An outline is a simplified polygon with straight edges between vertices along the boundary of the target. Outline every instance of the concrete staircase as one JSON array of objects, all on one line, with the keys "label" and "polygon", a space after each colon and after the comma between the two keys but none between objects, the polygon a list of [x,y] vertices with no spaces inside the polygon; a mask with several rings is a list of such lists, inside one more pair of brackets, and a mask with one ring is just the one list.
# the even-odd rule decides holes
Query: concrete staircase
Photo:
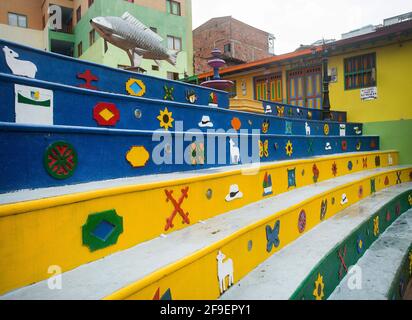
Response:
[{"label": "concrete staircase", "polygon": [[[346,113],[333,111],[335,121],[322,122],[320,110],[264,102],[266,114],[229,110],[228,93],[109,68],[36,50],[0,40],[4,55],[0,60],[0,96],[4,111],[0,115],[0,169],[0,255],[0,299],[215,299],[235,294],[236,284],[253,276],[260,264],[280,256],[292,245],[328,223],[328,219],[372,196],[376,200],[379,192],[394,191],[405,203],[412,176],[412,166],[398,166],[399,153],[393,150],[379,151],[379,136],[362,136],[362,123],[346,123]],[[163,152],[158,153],[165,162],[158,164],[156,155],[162,140]],[[286,299],[287,284],[275,292]],[[211,146],[208,139],[223,140],[224,151],[218,143]],[[354,228],[362,220],[348,221],[348,228]],[[222,161],[216,161],[219,154],[224,156]],[[23,71],[19,66],[23,62],[26,67]],[[311,264],[322,258],[318,255]],[[224,129],[217,133],[210,129]]]}]

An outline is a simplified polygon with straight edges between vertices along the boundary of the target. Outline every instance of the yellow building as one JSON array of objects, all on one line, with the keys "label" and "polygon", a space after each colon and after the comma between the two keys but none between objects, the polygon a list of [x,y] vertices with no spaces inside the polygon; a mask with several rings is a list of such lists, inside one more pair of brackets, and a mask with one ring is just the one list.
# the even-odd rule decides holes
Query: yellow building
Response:
[{"label": "yellow building", "polygon": [[[328,56],[329,74],[331,75],[330,94],[332,110],[348,111],[348,121],[364,123],[364,133],[381,135],[381,149],[396,149],[400,151],[402,163],[412,163],[412,82],[409,77],[412,72],[412,20],[378,27],[375,31],[329,43],[324,46],[315,46],[298,49],[297,51],[245,64],[222,69],[220,73],[223,78],[233,80],[235,85],[231,107],[246,110],[256,109],[256,100],[263,100],[317,108],[322,108],[322,51],[327,48]],[[211,72],[199,75],[200,80],[212,77]],[[263,111],[262,103],[258,103],[259,108]]]}]

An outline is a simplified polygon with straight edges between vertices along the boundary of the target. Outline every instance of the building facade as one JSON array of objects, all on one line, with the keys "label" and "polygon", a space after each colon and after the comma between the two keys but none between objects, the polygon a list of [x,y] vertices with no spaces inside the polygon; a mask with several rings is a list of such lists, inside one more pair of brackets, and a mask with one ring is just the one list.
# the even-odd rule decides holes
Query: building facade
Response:
[{"label": "building facade", "polygon": [[[13,0],[13,1],[0,1],[0,37],[9,40],[25,44],[34,47],[114,67],[124,67],[131,64],[125,51],[111,45],[105,54],[104,49],[104,41],[92,28],[89,21],[96,16],[120,16],[127,11],[133,15],[161,36],[164,40],[164,45],[179,52],[176,67],[164,61],[159,67],[153,60],[143,60],[141,67],[147,74],[174,79],[183,78],[193,73],[192,9],[190,0],[76,0]],[[56,5],[62,8],[58,16],[52,5]],[[60,14],[62,23],[56,27],[54,23]]]},{"label": "building facade", "polygon": [[[238,105],[240,100],[265,100],[315,108],[322,108],[322,56],[327,48],[328,65],[331,82],[329,86],[332,110],[348,111],[348,121],[364,123],[364,133],[381,135],[381,149],[396,149],[401,151],[401,163],[412,163],[412,141],[406,137],[412,137],[412,83],[409,77],[412,70],[412,19],[401,23],[379,26],[375,31],[329,43],[325,47],[317,46],[237,66],[233,66],[222,69],[220,73],[223,78],[236,82],[235,98],[231,104]],[[198,75],[200,81],[212,76],[211,72]]]},{"label": "building facade", "polygon": [[197,28],[193,32],[195,70],[196,74],[207,72],[210,68],[207,64],[207,60],[211,57],[210,53],[215,47],[221,50],[228,66],[240,64],[262,59],[274,55],[274,36],[271,34],[248,25],[229,16],[225,17],[213,18]]}]

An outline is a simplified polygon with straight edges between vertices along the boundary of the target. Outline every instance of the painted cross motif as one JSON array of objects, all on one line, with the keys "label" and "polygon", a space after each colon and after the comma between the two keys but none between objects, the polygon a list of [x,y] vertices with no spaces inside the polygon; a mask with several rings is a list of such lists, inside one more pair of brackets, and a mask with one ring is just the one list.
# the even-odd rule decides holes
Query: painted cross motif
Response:
[{"label": "painted cross motif", "polygon": [[397,178],[396,184],[401,184],[402,183],[401,176],[402,172],[401,171],[397,171],[399,172],[396,172]]},{"label": "painted cross motif", "polygon": [[182,204],[184,200],[188,198],[188,195],[189,187],[185,187],[187,188],[181,190],[182,194],[179,200],[176,203],[176,200],[172,197],[173,191],[165,190],[166,197],[167,197],[166,201],[169,202],[170,200],[174,206],[174,210],[169,218],[166,219],[167,222],[165,227],[165,231],[167,231],[172,228],[174,227],[173,222],[175,216],[179,213],[183,220],[183,223],[190,224],[189,213],[185,213],[181,207]]},{"label": "painted cross motif", "polygon": [[165,93],[164,100],[167,100],[174,101],[173,92],[174,94],[174,87],[169,87],[165,85],[164,88]]},{"label": "painted cross motif", "polygon": [[340,261],[339,274],[339,278],[342,279],[345,273],[346,274],[348,272],[348,268],[346,264],[345,260],[347,253],[347,247],[345,244],[345,247],[341,249],[339,249],[338,253],[338,257]]},{"label": "painted cross motif", "polygon": [[272,230],[271,226],[267,225],[266,228],[267,248],[267,252],[271,252],[273,247],[277,248],[280,244],[279,234],[280,230],[280,221],[278,220],[275,224],[274,228]]},{"label": "painted cross motif", "polygon": [[99,78],[91,73],[91,72],[89,69],[82,73],[77,74],[77,78],[80,79],[84,80],[86,83],[78,85],[80,88],[84,88],[92,90],[98,90],[98,88],[97,87],[92,85],[92,82],[95,81],[99,81]]},{"label": "painted cross motif", "polygon": [[369,159],[366,158],[364,158],[362,159],[363,163],[363,168],[368,168],[368,165],[367,160]]}]

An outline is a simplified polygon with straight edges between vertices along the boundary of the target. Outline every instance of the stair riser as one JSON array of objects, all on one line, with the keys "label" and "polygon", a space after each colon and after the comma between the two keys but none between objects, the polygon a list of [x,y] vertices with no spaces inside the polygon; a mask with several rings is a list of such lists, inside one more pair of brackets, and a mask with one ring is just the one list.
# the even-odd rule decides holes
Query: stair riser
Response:
[{"label": "stair riser", "polygon": [[[354,266],[370,247],[389,226],[402,214],[411,208],[409,201],[410,196],[412,200],[412,189],[393,199],[378,210],[367,221],[363,223],[324,257],[316,267],[311,272],[305,280],[291,297],[292,300],[315,300],[314,292],[315,284],[319,274],[323,279],[324,288],[322,294],[322,299],[326,300],[332,293],[346,275],[347,273],[342,263],[341,257],[347,267]],[[378,217],[379,230],[374,228],[374,223]],[[362,245],[358,246],[360,240],[362,241]]]},{"label": "stair riser", "polygon": [[[0,121],[7,122],[21,122],[20,112],[16,105],[16,85],[49,90],[53,92],[53,99],[54,103],[52,115],[53,122],[48,124],[60,125],[142,130],[157,130],[162,128],[158,117],[166,108],[174,120],[172,129],[176,128],[176,121],[183,121],[184,130],[197,129],[202,131],[222,129],[226,131],[233,128],[246,130],[250,132],[254,129],[266,134],[277,134],[325,136],[338,136],[342,135],[353,136],[361,136],[363,125],[359,123],[351,123],[345,124],[345,129],[341,133],[339,122],[328,123],[326,130],[324,122],[306,120],[306,118],[296,119],[279,118],[271,115],[260,115],[215,108],[180,104],[127,97],[116,95],[98,93],[66,87],[50,83],[46,83],[0,74],[0,98],[7,107],[0,115]],[[109,122],[104,121],[96,115],[103,111],[100,107],[102,103],[112,104],[119,115],[117,121]],[[208,116],[213,126],[212,128],[201,126],[203,116]],[[140,110],[140,119],[135,116],[135,110]],[[286,129],[290,125],[290,130]]]},{"label": "stair riser", "polygon": [[[365,197],[370,195],[370,179],[364,179],[315,198],[309,199],[296,208],[292,208],[275,214],[272,218],[245,229],[222,241],[200,251],[193,255],[163,269],[159,270],[147,277],[107,297],[106,299],[122,299],[151,300],[160,287],[161,294],[170,288],[172,297],[176,300],[197,299],[205,299],[209,300],[216,299],[220,296],[217,256],[220,250],[229,259],[231,259],[233,265],[234,285],[251,271],[271,256],[302,235],[298,229],[298,219],[302,210],[306,211],[307,217],[305,233],[320,223],[321,202],[325,199],[341,199],[342,193],[346,194],[349,200],[346,205],[341,205],[339,201],[333,206],[329,206],[325,219],[330,218],[345,208],[361,200],[358,196],[358,188],[362,185],[365,191]],[[280,221],[279,248],[272,247],[272,251],[268,254],[267,247],[267,239],[266,226],[274,228],[276,221]],[[382,183],[387,174],[375,176],[377,191],[386,188]],[[409,180],[409,175],[412,169],[402,170],[402,177]],[[396,180],[396,173],[389,174],[391,180]],[[249,240],[253,242],[252,251],[248,250]],[[390,186],[395,185],[391,182]]]},{"label": "stair riser", "polygon": [[[378,155],[382,167],[388,166],[389,155],[393,160],[393,164],[397,164],[398,156],[396,152],[381,152],[368,154],[351,155],[321,159],[296,161],[261,167],[258,174],[248,176],[248,172],[236,171],[202,176],[181,181],[177,180],[140,186],[123,187],[33,201],[0,206],[0,230],[1,238],[0,255],[4,257],[4,264],[0,264],[0,273],[5,280],[1,285],[0,292],[5,292],[9,290],[40,281],[48,277],[47,270],[50,265],[58,265],[67,271],[86,263],[100,259],[113,253],[127,249],[165,233],[169,233],[187,227],[179,214],[173,219],[174,227],[165,230],[167,218],[171,216],[175,206],[167,201],[166,190],[173,191],[173,198],[179,200],[183,189],[188,188],[188,198],[184,200],[181,206],[185,213],[189,212],[190,225],[239,208],[263,199],[280,194],[293,189],[288,182],[288,170],[296,168],[296,187],[302,187],[314,183],[313,167],[315,163],[319,171],[318,182],[333,178],[332,167],[336,162],[338,176],[363,170],[363,159],[367,157],[368,169],[376,168],[375,159]],[[116,244],[93,252],[82,244],[82,228],[87,222],[89,215],[106,211],[115,209],[117,214],[123,218],[123,231]],[[244,197],[227,203],[225,199],[234,183],[238,184],[240,190]],[[263,184],[266,173],[272,177],[272,194],[264,195],[265,189]],[[389,177],[388,185],[396,183],[395,178]],[[212,193],[211,199],[206,198],[209,188]],[[347,169],[350,160],[353,164],[352,170]],[[369,190],[365,187],[365,196]]]},{"label": "stair riser", "polygon": [[[268,101],[262,101],[264,109],[266,111],[267,106],[271,106],[272,114],[277,115],[278,113],[278,107],[280,107],[280,111],[283,112],[284,116],[293,118],[302,119],[308,119],[308,112],[312,113],[312,119],[316,119],[321,120],[323,119],[323,111],[318,109],[307,108],[303,108],[298,106],[294,106],[280,103],[276,103]],[[347,121],[347,113],[345,112],[331,110],[331,115],[332,121],[345,122]],[[282,106],[284,109],[282,110]]]},{"label": "stair riser", "polygon": [[[205,105],[209,104],[210,93],[214,92],[217,96],[218,106],[227,108],[229,105],[228,93],[214,90],[198,86],[193,86],[185,83],[148,76],[132,72],[128,72],[99,65],[84,61],[42,51],[1,40],[0,41],[0,49],[6,46],[20,55],[18,60],[29,61],[35,64],[37,69],[36,79],[78,87],[86,83],[84,80],[78,78],[77,75],[89,71],[100,80],[91,82],[91,85],[97,87],[99,91],[109,92],[123,94],[128,94],[126,90],[126,84],[130,78],[141,80],[146,88],[146,92],[143,97],[153,99],[164,100],[165,94],[164,86],[174,87],[173,97],[176,102],[188,103],[186,96],[186,91],[193,90],[198,97],[196,104]],[[12,73],[6,62],[3,50],[0,50],[0,72],[10,74]]]},{"label": "stair riser", "polygon": [[[231,150],[228,137],[222,139],[215,136],[214,145],[207,143],[209,136],[196,134],[196,136],[204,139],[204,165],[196,164],[192,166],[192,161],[200,161],[198,157],[191,157],[192,151],[190,147],[193,142],[181,141],[183,154],[173,155],[178,150],[174,147],[179,145],[174,134],[170,136],[172,163],[159,165],[155,157],[160,142],[153,141],[151,133],[116,131],[109,131],[93,129],[50,127],[34,127],[22,126],[0,123],[0,150],[10,150],[0,154],[0,173],[5,181],[0,186],[0,194],[22,189],[28,189],[69,185],[86,182],[147,175],[152,174],[178,172],[233,165],[231,157]],[[244,143],[240,142],[240,155],[243,163],[262,162],[303,158],[308,156],[344,153],[341,145],[343,140],[347,142],[347,152],[355,152],[357,144],[361,143],[361,151],[373,151],[379,149],[379,138],[370,136],[366,137],[319,137],[313,138],[301,136],[270,136],[260,137],[264,141],[268,141],[267,148],[268,154],[259,155],[259,137],[247,135]],[[56,179],[46,170],[49,166],[49,160],[45,161],[46,154],[50,146],[60,141],[70,144],[77,154],[77,167],[71,171],[72,175],[62,180]],[[139,156],[143,151],[147,163],[141,161],[131,164],[127,159],[129,152],[134,146],[143,147],[146,151],[140,149]],[[293,148],[291,156],[287,155],[286,147],[289,141]],[[245,162],[246,152],[255,158]],[[326,143],[331,143],[332,150],[325,150]],[[213,147],[215,151],[214,157],[208,157]],[[14,161],[9,161],[12,154]],[[249,150],[244,149],[247,143]],[[185,154],[188,162],[184,161]]]}]

